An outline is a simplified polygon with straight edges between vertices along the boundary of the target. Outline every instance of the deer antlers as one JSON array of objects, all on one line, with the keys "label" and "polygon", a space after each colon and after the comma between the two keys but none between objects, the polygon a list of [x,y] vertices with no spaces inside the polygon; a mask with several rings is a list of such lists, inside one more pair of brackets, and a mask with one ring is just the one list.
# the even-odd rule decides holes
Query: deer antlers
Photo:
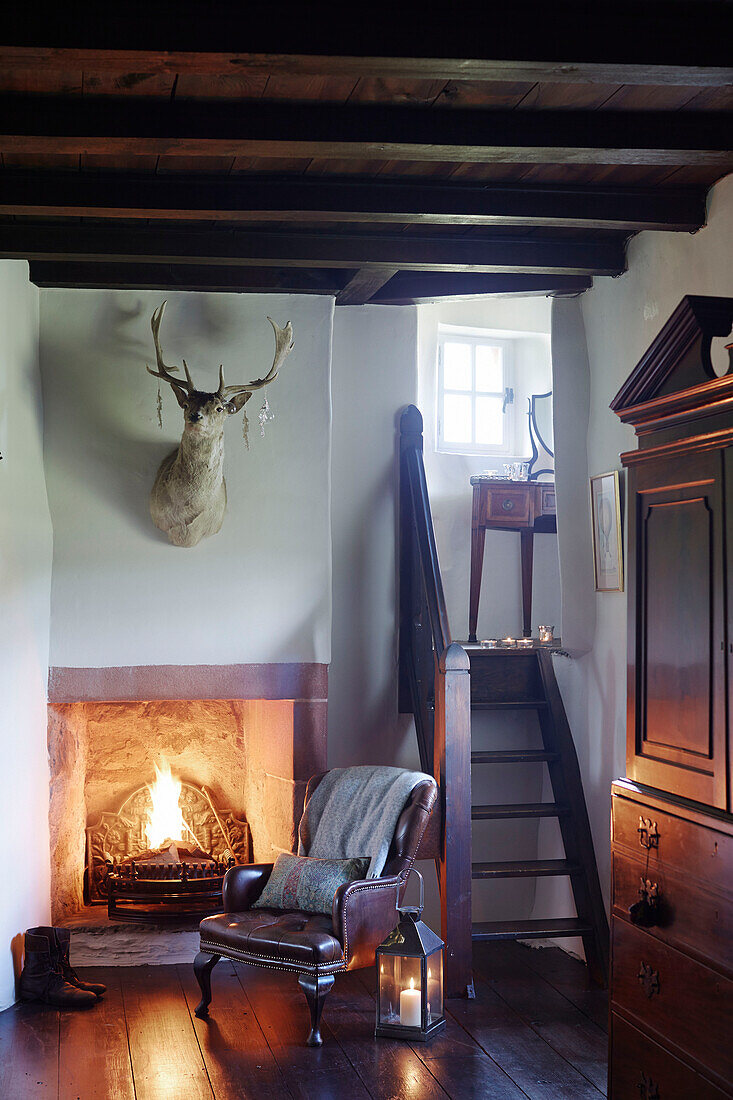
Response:
[{"label": "deer antlers", "polygon": [[183,364],[186,377],[186,381],[174,377],[170,372],[178,370],[178,366],[168,367],[164,364],[159,338],[159,329],[167,301],[165,299],[160,306],[153,313],[151,319],[151,326],[156,354],[158,371],[153,371],[146,363],[146,370],[152,375],[168,382],[172,387],[177,387],[182,394],[190,394],[194,388],[192,380],[184,359]]},{"label": "deer antlers", "polygon": [[279,327],[268,315],[268,320],[272,326],[275,336],[275,353],[272,367],[264,378],[239,385],[224,386],[223,366],[220,366],[218,396],[222,398],[245,392],[253,392],[263,387],[275,379],[284,360],[293,348],[292,329],[291,321],[287,323],[284,329]]},{"label": "deer antlers", "polygon": [[[275,333],[275,353],[272,366],[265,377],[242,384],[224,386],[223,365],[220,366],[217,396],[222,399],[245,393],[251,393],[265,386],[275,379],[284,360],[294,347],[291,321],[284,328],[280,328],[269,316],[268,319]],[[152,376],[165,380],[182,394],[190,394],[195,390],[185,359],[182,360],[186,381],[176,378],[171,372],[180,369],[176,366],[165,366],[159,338],[160,326],[167,301],[163,302],[153,313],[151,319],[151,326],[156,353],[158,370],[154,371],[146,363],[146,369]]]}]

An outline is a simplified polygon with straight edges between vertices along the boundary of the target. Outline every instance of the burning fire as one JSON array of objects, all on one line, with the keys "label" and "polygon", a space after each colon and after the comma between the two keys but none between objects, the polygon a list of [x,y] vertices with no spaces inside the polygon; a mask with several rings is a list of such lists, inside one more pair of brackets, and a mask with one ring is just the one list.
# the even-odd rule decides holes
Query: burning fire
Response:
[{"label": "burning fire", "polygon": [[191,832],[184,820],[179,803],[182,786],[181,782],[173,777],[168,763],[162,759],[161,766],[155,765],[156,779],[149,788],[152,804],[145,827],[146,841],[150,849],[162,847],[166,841],[184,841],[186,832]]}]

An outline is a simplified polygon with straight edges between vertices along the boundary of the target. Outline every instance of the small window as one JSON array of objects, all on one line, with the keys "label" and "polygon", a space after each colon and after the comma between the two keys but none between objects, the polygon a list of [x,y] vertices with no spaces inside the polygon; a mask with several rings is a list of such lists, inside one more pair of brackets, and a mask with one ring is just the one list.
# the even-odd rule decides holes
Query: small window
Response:
[{"label": "small window", "polygon": [[439,450],[458,453],[510,453],[512,417],[508,410],[514,399],[510,384],[510,341],[488,336],[463,335],[441,332],[438,349],[438,393],[437,408],[438,426],[437,437]]}]

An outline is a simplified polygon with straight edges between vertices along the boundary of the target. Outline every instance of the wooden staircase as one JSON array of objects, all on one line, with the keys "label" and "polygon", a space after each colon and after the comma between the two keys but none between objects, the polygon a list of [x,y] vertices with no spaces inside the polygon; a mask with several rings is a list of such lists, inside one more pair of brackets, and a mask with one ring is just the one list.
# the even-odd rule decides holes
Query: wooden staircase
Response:
[{"label": "wooden staircase", "polygon": [[[473,995],[471,940],[582,937],[590,974],[598,984],[607,984],[609,938],[577,756],[554,673],[550,649],[538,646],[530,650],[465,648],[451,640],[432,521],[422,450],[422,416],[414,405],[407,408],[400,419],[400,641],[399,710],[414,716],[422,769],[435,775],[440,787],[441,822],[435,852],[441,898],[442,936],[446,943],[445,986],[446,996]],[[474,879],[540,878],[549,876],[569,876],[577,914],[571,918],[471,923],[471,884]],[[479,861],[472,859],[471,820],[542,819],[557,818],[565,852],[565,859]],[[471,805],[471,768],[539,763],[547,766],[554,800],[547,803]],[[542,748],[500,751],[471,751],[471,712],[530,710],[537,715]]]},{"label": "wooden staircase", "polygon": [[565,859],[513,860],[490,862],[472,861],[472,879],[537,878],[551,876],[569,877],[577,914],[564,919],[473,923],[472,938],[477,940],[582,937],[590,974],[597,983],[606,985],[608,972],[608,925],[599,883],[589,823],[575,748],[553,669],[551,649],[538,646],[531,650],[491,650],[467,646],[471,675],[471,710],[531,710],[536,713],[543,749],[471,752],[471,767],[543,763],[547,767],[553,793],[552,802],[471,806],[472,820],[491,820],[556,818],[565,850]]}]

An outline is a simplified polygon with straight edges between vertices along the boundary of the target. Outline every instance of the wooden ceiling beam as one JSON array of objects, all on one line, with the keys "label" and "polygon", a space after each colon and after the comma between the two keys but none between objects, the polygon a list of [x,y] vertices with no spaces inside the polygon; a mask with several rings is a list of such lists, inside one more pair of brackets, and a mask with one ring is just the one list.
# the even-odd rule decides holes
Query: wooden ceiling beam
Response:
[{"label": "wooden ceiling beam", "polygon": [[[201,265],[58,261],[30,261],[30,278],[35,285],[45,288],[62,288],[208,291],[254,293],[298,293],[334,295],[338,304],[355,304],[340,297],[353,278],[347,284],[344,271],[218,267],[211,265]],[[369,301],[374,304],[406,304],[451,298],[582,293],[592,285],[591,276],[546,276],[507,274],[479,275],[456,273],[396,273],[379,288],[375,288]]]},{"label": "wooden ceiling beam", "polygon": [[406,81],[427,79],[451,81],[574,84],[628,84],[638,86],[720,87],[733,83],[733,69],[725,63],[716,65],[674,64],[637,64],[614,61],[573,61],[566,50],[562,60],[513,60],[497,58],[474,58],[373,56],[369,57],[268,53],[251,53],[93,49],[1,46],[0,67],[4,71],[42,69],[48,72],[85,72],[124,76],[130,73],[159,74],[192,74],[216,77],[309,76],[340,77]]},{"label": "wooden ceiling beam", "polygon": [[103,262],[54,261],[30,261],[30,280],[39,287],[60,288],[213,291],[252,293],[288,293],[338,295],[346,280],[344,272],[319,269],[288,268],[218,267],[212,265],[150,264]]},{"label": "wooden ceiling beam", "polygon": [[550,274],[618,274],[625,270],[625,249],[622,237],[577,239],[517,237],[490,238],[404,235],[249,232],[245,230],[152,230],[148,228],[43,225],[23,223],[0,226],[0,258],[24,258],[30,260],[56,260],[202,264],[225,266],[336,268],[390,267],[418,271],[528,272]]},{"label": "wooden ceiling beam", "polygon": [[528,186],[480,186],[459,184],[359,182],[347,179],[262,177],[248,178],[168,174],[164,176],[86,173],[5,171],[0,173],[0,215],[265,223],[269,222],[406,223],[455,225],[556,226],[633,231],[656,229],[693,231],[705,223],[705,189],[620,188]]},{"label": "wooden ceiling beam", "polygon": [[358,269],[336,297],[336,305],[363,305],[373,298],[374,294],[386,285],[399,270],[393,267],[372,267]]},{"label": "wooden ceiling beam", "polygon": [[402,79],[538,80],[640,84],[725,82],[730,70],[731,15],[727,4],[706,1],[617,0],[612,4],[596,4],[590,21],[587,0],[563,0],[562,4],[523,0],[504,7],[498,20],[486,5],[465,8],[458,18],[416,20],[409,6],[372,7],[361,18],[345,19],[343,9],[321,4],[315,17],[311,5],[245,5],[220,2],[206,13],[193,0],[159,0],[155,3],[126,0],[125,5],[80,4],[72,20],[65,8],[49,8],[41,20],[33,5],[16,5],[4,14],[1,65],[27,66],[35,64],[96,72],[145,72],[272,73],[362,76]]},{"label": "wooden ceiling beam", "polygon": [[397,106],[346,106],[259,102],[245,106],[238,102],[143,100],[85,97],[80,99],[17,95],[0,95],[0,151],[14,155],[63,154],[283,157],[478,163],[526,163],[708,165],[733,168],[733,128],[730,114],[715,112],[518,111],[471,109],[440,110]]},{"label": "wooden ceiling beam", "polygon": [[390,282],[372,296],[371,303],[387,305],[417,304],[450,298],[459,299],[483,297],[488,295],[500,297],[515,296],[565,294],[578,294],[592,287],[592,278],[588,276],[545,276],[510,274],[468,274],[456,273],[442,274],[402,272],[396,274]]}]

